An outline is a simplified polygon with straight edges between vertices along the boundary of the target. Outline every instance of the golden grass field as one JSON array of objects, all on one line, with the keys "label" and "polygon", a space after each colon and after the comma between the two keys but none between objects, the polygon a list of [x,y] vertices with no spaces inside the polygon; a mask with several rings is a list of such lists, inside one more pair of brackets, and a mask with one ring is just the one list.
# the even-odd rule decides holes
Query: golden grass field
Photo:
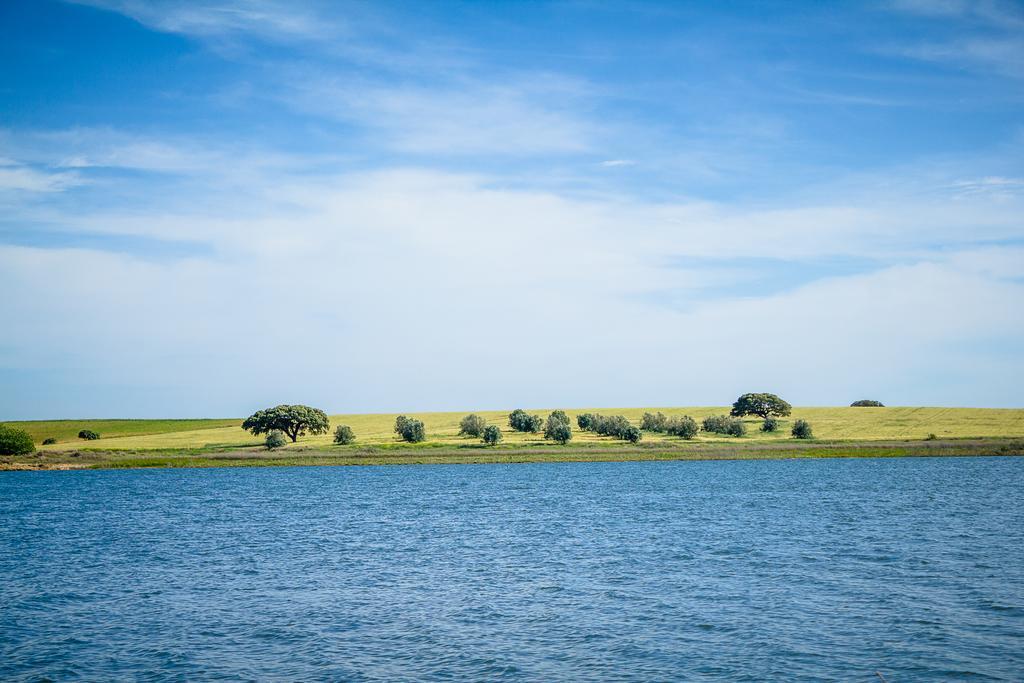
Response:
[{"label": "golden grass field", "polygon": [[[759,418],[747,418],[748,435],[740,438],[700,434],[696,442],[768,443],[792,440],[789,433],[793,419],[804,419],[811,422],[816,440],[849,441],[918,440],[933,434],[940,439],[1024,437],[1024,409],[1004,409],[904,407],[880,408],[814,408],[793,408],[793,415],[783,419],[781,429],[772,435],[758,432]],[[240,428],[241,419],[217,419],[213,420],[74,420],[11,422],[5,424],[27,430],[33,437],[38,447],[51,451],[82,449],[124,450],[175,449],[247,449],[260,446],[264,438],[252,436]],[[331,415],[331,425],[348,424],[357,436],[356,444],[346,447],[334,446],[330,435],[306,436],[285,448],[312,447],[342,450],[401,443],[392,430],[396,414]],[[565,448],[578,444],[598,445],[616,440],[575,430],[575,416],[585,411],[611,415],[622,414],[638,425],[643,413],[660,411],[668,415],[690,415],[699,421],[707,415],[728,413],[728,407],[663,408],[622,408],[565,410],[573,420],[574,438]],[[478,439],[458,436],[458,422],[468,411],[430,413],[406,413],[424,421],[428,433],[427,442],[409,448],[449,447],[478,444]],[[546,443],[541,435],[513,433],[507,428],[507,411],[473,411],[503,429],[505,447],[521,447]],[[642,443],[678,443],[682,439],[645,432]],[[97,441],[86,441],[76,438],[80,429],[91,429],[100,433],[102,438]],[[47,436],[58,438],[56,445],[39,446]],[[550,409],[529,411],[546,416]]]}]

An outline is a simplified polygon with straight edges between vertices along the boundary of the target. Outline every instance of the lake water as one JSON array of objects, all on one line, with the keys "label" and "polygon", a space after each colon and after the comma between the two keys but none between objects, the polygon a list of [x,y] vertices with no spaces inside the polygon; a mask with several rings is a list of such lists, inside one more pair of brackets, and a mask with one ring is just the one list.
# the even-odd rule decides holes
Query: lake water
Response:
[{"label": "lake water", "polygon": [[486,680],[818,680],[901,681],[1024,679],[1024,457],[983,458],[554,464],[0,473],[0,680]]}]

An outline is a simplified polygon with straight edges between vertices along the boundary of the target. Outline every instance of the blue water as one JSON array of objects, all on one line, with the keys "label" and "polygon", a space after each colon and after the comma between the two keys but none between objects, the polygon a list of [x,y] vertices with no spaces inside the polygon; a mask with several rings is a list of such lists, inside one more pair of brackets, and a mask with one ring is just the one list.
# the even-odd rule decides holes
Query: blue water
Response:
[{"label": "blue water", "polygon": [[1024,457],[1003,458],[696,462],[0,473],[0,680],[645,680],[876,680],[877,670],[891,683],[919,680],[1022,680],[1024,668]]}]

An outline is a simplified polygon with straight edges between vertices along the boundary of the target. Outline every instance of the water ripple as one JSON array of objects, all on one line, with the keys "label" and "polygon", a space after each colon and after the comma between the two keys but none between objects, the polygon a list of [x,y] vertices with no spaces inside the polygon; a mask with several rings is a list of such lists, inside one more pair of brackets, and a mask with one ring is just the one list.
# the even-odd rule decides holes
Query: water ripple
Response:
[{"label": "water ripple", "polygon": [[0,473],[0,680],[60,680],[637,680],[874,680],[878,670],[889,680],[1024,680],[1024,457],[1002,458],[671,463],[578,463],[523,465]]}]

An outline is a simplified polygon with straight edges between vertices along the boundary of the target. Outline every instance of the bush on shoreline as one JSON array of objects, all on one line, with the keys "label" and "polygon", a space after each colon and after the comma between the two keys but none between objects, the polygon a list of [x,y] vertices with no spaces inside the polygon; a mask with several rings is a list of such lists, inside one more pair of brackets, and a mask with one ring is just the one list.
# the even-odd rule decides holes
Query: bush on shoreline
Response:
[{"label": "bush on shoreline", "polygon": [[548,417],[544,431],[544,437],[563,445],[569,442],[572,438],[572,432],[569,420],[565,413],[561,411],[555,411]]},{"label": "bush on shoreline", "polygon": [[[639,442],[643,436],[640,429],[634,426],[623,415],[607,416],[595,414],[584,414],[577,417],[577,422],[584,431],[590,431],[605,436],[610,436],[635,443]],[[584,423],[588,426],[583,427]]]},{"label": "bush on shoreline", "polygon": [[27,431],[0,424],[0,455],[21,455],[31,453],[35,451],[35,445],[31,437]]},{"label": "bush on shoreline", "polygon": [[500,428],[495,425],[488,425],[483,429],[482,438],[483,443],[488,446],[494,446],[501,442],[503,438]]},{"label": "bush on shoreline", "polygon": [[425,427],[423,422],[417,419],[409,418],[404,415],[400,415],[396,419],[394,431],[405,441],[411,443],[417,443],[425,440]]},{"label": "bush on shoreline", "polygon": [[713,433],[738,437],[743,437],[746,433],[746,427],[740,418],[723,415],[717,416],[709,416],[704,419],[702,425],[703,431]]},{"label": "bush on shoreline", "polygon": [[678,436],[684,439],[689,440],[695,438],[699,431],[699,427],[696,421],[690,416],[684,416],[682,417],[672,417],[667,420],[664,431],[669,435]]},{"label": "bush on shoreline", "polygon": [[654,414],[647,412],[642,415],[640,430],[658,433],[664,433],[666,430],[668,419],[663,413],[659,412]]},{"label": "bush on shoreline", "polygon": [[462,418],[460,425],[459,435],[464,436],[481,437],[487,424],[485,419],[475,414],[469,414]]},{"label": "bush on shoreline", "polygon": [[288,443],[286,437],[283,431],[274,429],[268,432],[265,441],[265,447],[269,450],[273,450],[284,446]]},{"label": "bush on shoreline", "polygon": [[791,433],[794,438],[803,439],[810,439],[814,437],[810,423],[803,419],[799,419],[794,422]]},{"label": "bush on shoreline", "polygon": [[333,440],[336,444],[343,445],[347,445],[353,443],[356,439],[354,432],[348,425],[339,425],[335,428]]},{"label": "bush on shoreline", "polygon": [[536,433],[540,432],[543,426],[544,422],[539,415],[531,415],[520,409],[516,409],[509,414],[508,419],[508,423],[511,429],[515,431],[527,433]]}]

